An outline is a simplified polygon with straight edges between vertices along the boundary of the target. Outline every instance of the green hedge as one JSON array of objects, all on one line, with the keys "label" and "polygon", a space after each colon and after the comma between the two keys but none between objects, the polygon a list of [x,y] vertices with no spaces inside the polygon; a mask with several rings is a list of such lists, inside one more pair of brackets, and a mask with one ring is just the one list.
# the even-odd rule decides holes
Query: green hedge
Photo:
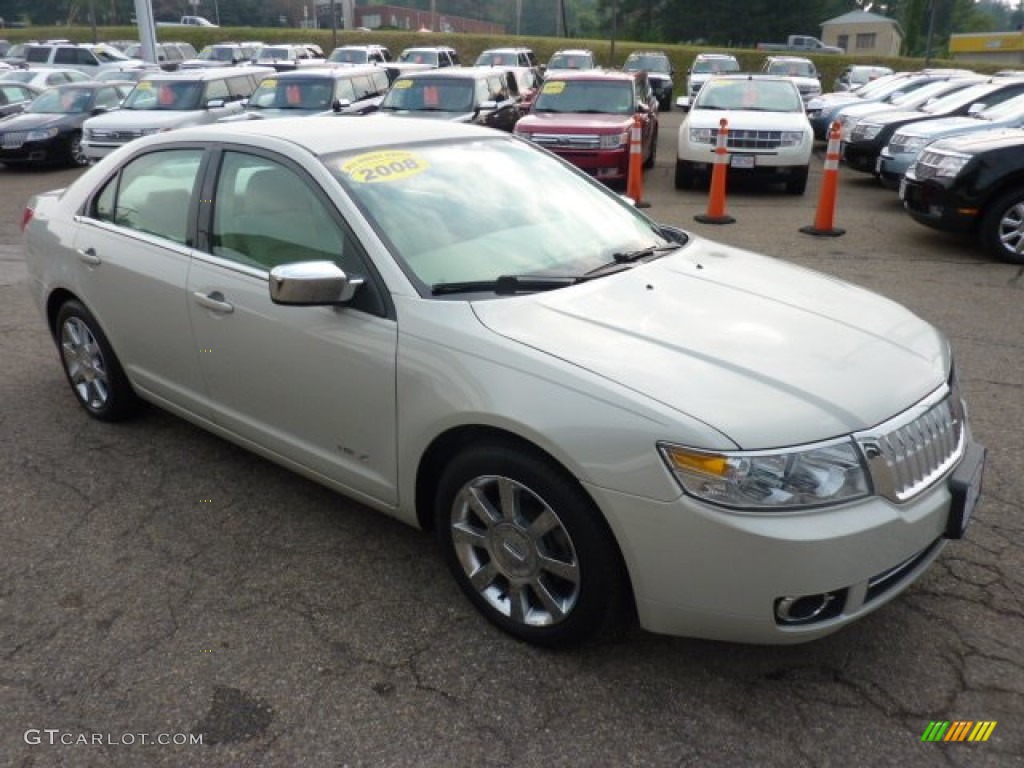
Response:
[{"label": "green hedge", "polygon": [[[679,84],[697,53],[711,50],[735,54],[746,71],[759,71],[767,53],[748,49],[732,49],[639,43],[634,41],[617,41],[612,56],[610,41],[537,37],[516,37],[512,35],[478,35],[410,32],[385,30],[372,33],[338,30],[337,44],[379,43],[388,47],[394,56],[407,47],[429,45],[450,45],[458,51],[464,64],[471,64],[479,53],[488,48],[514,45],[532,48],[540,62],[546,62],[553,52],[562,48],[590,48],[604,66],[620,66],[628,54],[633,50],[654,49],[665,51],[674,62]],[[320,45],[327,52],[332,48],[332,30],[239,27],[203,28],[178,26],[157,28],[158,40],[191,42],[198,50],[209,44],[227,40],[277,42],[311,42]],[[811,55],[820,72],[824,92],[831,90],[833,82],[842,69],[851,64],[877,64],[899,70],[918,69],[924,67],[924,60],[898,57],[872,57],[837,55]],[[78,42],[92,42],[92,28],[80,26],[0,30],[0,35],[13,42],[31,39],[66,38]],[[129,27],[98,27],[98,40],[133,39],[137,38],[137,28]],[[995,72],[1002,66],[932,59],[929,66],[969,68],[979,72]]]}]

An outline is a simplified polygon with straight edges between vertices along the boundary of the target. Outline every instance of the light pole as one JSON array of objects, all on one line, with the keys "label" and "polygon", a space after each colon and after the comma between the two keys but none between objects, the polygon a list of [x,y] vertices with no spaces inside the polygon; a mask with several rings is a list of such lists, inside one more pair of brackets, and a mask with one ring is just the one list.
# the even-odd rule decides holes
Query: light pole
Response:
[{"label": "light pole", "polygon": [[933,35],[935,19],[935,12],[936,0],[930,0],[929,5],[929,20],[926,40],[925,67],[929,66],[931,56]]}]

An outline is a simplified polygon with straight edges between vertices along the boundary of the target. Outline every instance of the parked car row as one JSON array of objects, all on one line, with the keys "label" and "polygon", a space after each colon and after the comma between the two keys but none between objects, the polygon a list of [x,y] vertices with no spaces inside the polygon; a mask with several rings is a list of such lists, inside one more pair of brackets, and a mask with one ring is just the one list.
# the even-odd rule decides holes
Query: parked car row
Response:
[{"label": "parked car row", "polygon": [[816,133],[823,138],[827,123],[837,120],[841,127],[841,154],[847,168],[876,177],[884,188],[896,189],[910,218],[933,229],[973,235],[994,258],[1024,265],[1024,72],[1009,71],[992,76],[981,76],[967,70],[927,70],[884,74],[849,92],[828,94],[808,104],[808,113]]}]

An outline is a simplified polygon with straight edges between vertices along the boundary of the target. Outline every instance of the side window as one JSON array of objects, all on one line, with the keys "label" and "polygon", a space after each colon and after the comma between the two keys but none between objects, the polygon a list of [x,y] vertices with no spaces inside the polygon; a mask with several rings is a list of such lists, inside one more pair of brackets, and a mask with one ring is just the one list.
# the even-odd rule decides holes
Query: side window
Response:
[{"label": "side window", "polygon": [[77,58],[77,53],[76,49],[70,48],[62,48],[58,47],[55,51],[53,59],[53,63],[58,64],[64,64],[68,65],[78,63]]},{"label": "side window", "polygon": [[96,57],[88,49],[75,49],[76,59],[75,63],[88,66],[97,66],[99,63]]},{"label": "side window", "polygon": [[118,176],[115,176],[109,180],[99,195],[95,197],[92,209],[90,213],[91,217],[103,221],[114,222],[115,198],[117,188]]},{"label": "side window", "polygon": [[371,76],[373,85],[373,95],[378,96],[386,93],[390,85],[386,70],[375,71]]},{"label": "side window", "polygon": [[222,79],[217,79],[209,82],[206,87],[204,98],[206,103],[212,100],[221,99],[227,101],[231,97],[226,82]]},{"label": "side window", "polygon": [[118,105],[120,98],[115,88],[111,87],[100,88],[97,93],[94,106],[99,107],[113,108]]},{"label": "side window", "polygon": [[253,90],[249,77],[243,76],[228,78],[227,85],[231,100],[239,100],[250,96]]},{"label": "side window", "polygon": [[[122,169],[113,212],[113,223],[126,228],[162,237],[177,243],[187,244],[188,214],[203,153],[202,148],[159,151],[144,155],[132,161]],[[108,205],[108,191],[115,186],[111,182],[96,201],[96,218],[106,218],[100,207]]]},{"label": "side window", "polygon": [[356,100],[360,100],[370,98],[376,94],[369,76],[363,75],[352,77],[352,84],[355,92]]},{"label": "side window", "polygon": [[335,98],[339,100],[346,100],[350,102],[356,101],[356,96],[351,79],[348,78],[338,79],[335,90]]},{"label": "side window", "polygon": [[288,167],[268,158],[235,152],[225,152],[215,192],[211,250],[214,255],[266,271],[281,264],[325,260],[334,261],[346,272],[365,274],[365,270],[351,238],[345,236],[322,199],[314,191],[312,183]]},{"label": "side window", "polygon": [[26,55],[26,61],[32,63],[47,63],[51,48],[43,46],[33,46],[28,49]]}]

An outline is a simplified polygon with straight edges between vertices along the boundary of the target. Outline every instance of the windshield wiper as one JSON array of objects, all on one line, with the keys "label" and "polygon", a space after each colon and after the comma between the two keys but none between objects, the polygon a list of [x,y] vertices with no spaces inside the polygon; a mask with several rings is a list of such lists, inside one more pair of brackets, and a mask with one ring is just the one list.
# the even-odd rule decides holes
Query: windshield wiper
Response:
[{"label": "windshield wiper", "polygon": [[613,263],[622,264],[635,262],[647,257],[676,250],[682,246],[679,242],[661,246],[650,246],[646,248],[628,252],[617,252],[612,255]]},{"label": "windshield wiper", "polygon": [[580,276],[530,276],[504,275],[492,280],[454,282],[433,284],[431,288],[431,295],[443,295],[461,293],[492,292],[498,295],[511,295],[559,289],[582,282],[587,278]]}]

